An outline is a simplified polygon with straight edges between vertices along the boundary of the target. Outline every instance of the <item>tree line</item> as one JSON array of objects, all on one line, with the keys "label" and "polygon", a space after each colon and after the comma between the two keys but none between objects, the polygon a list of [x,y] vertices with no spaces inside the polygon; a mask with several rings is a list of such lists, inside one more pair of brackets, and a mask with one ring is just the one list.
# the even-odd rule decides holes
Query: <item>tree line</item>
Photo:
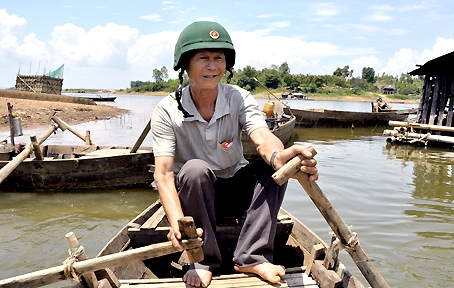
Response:
[{"label": "tree line", "polygon": [[[279,66],[275,65],[261,70],[248,66],[243,69],[234,70],[234,75],[230,83],[237,85],[251,92],[261,89],[260,84],[253,78],[256,78],[265,86],[270,89],[292,92],[297,92],[309,94],[314,93],[349,95],[354,94],[360,95],[365,92],[373,92],[380,93],[384,86],[388,85],[392,85],[397,89],[397,93],[401,95],[417,95],[421,94],[424,78],[425,76],[413,77],[407,73],[403,73],[395,76],[382,73],[377,75],[374,69],[370,67],[363,67],[361,77],[354,77],[354,70],[347,65],[342,68],[339,67],[330,75],[292,74],[288,64],[285,62]],[[131,81],[129,91],[140,92],[150,92],[163,91],[172,92],[178,87],[179,79],[169,79],[167,68],[164,66],[160,69],[153,69],[151,81]],[[182,85],[186,86],[189,82],[186,74]],[[228,72],[223,77],[223,82],[227,82]]]}]

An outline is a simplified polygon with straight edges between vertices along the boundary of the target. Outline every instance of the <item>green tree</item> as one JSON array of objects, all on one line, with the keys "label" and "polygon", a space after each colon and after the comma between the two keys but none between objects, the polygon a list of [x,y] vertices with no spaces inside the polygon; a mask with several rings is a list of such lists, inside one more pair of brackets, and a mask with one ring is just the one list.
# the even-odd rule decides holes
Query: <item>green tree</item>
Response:
[{"label": "green tree", "polygon": [[371,67],[363,67],[362,72],[362,79],[369,83],[375,83],[375,70]]},{"label": "green tree", "polygon": [[274,89],[278,88],[280,84],[280,78],[275,74],[270,74],[266,75],[265,83],[264,83],[266,87]]},{"label": "green tree", "polygon": [[156,82],[164,81],[167,80],[168,76],[168,71],[166,67],[164,66],[160,69],[156,69],[158,68],[153,69],[153,75],[152,77],[155,81]]},{"label": "green tree", "polygon": [[279,72],[282,78],[283,77],[286,75],[290,75],[290,68],[287,62],[283,62],[279,68]]},{"label": "green tree", "polygon": [[339,67],[333,72],[333,76],[341,76],[345,79],[349,78],[353,76],[353,70],[350,70],[348,65],[346,65],[342,68],[339,68]]}]

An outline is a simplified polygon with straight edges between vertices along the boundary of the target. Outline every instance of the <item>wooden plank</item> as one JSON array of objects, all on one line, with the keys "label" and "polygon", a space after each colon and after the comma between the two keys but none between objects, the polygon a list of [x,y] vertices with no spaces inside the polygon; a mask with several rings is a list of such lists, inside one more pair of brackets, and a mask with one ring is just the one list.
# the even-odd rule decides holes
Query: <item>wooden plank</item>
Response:
[{"label": "wooden plank", "polygon": [[451,85],[450,90],[450,94],[448,110],[446,126],[451,127],[453,126],[453,118],[454,100],[454,76],[451,76],[451,82],[450,80]]},{"label": "wooden plank", "polygon": [[318,279],[320,288],[331,288],[340,287],[342,284],[342,279],[337,275],[335,271],[331,270],[326,270],[324,266],[323,265],[323,260],[315,260],[313,264],[311,272],[314,278]]},{"label": "wooden plank", "polygon": [[[161,242],[167,241],[167,235],[171,229],[168,227],[156,227],[156,229],[142,229],[142,226],[140,229],[134,228],[128,228],[128,234],[131,240],[131,245],[134,247],[138,247]],[[216,236],[219,241],[230,240],[234,240],[238,239],[242,226],[238,225],[231,225],[227,226],[218,226],[216,229]],[[276,236],[275,240],[286,241],[292,230],[293,226],[293,220],[288,219],[286,220],[278,221],[276,228]]]},{"label": "wooden plank", "polygon": [[[290,287],[318,287],[317,283],[310,277],[303,273],[299,267],[293,271],[290,269],[286,269],[291,273],[287,273],[283,278],[280,284],[272,284],[263,280],[258,276],[250,274],[236,274],[217,276],[213,277],[212,281],[209,287],[219,288],[236,287],[283,287],[281,288]],[[139,280],[135,279],[119,280],[123,287],[133,287],[137,288],[141,287],[145,288],[160,287],[172,288],[177,287],[187,287],[185,283],[181,279],[175,278],[166,278],[164,279],[145,279]]]},{"label": "wooden plank", "polygon": [[437,125],[442,126],[443,124],[445,107],[446,107],[447,96],[446,84],[446,78],[444,75],[440,75],[440,89],[441,93],[438,105]]},{"label": "wooden plank", "polygon": [[165,214],[165,212],[162,206],[139,228],[144,229],[152,229],[156,228],[159,223],[164,218]]},{"label": "wooden plank", "polygon": [[432,85],[433,79],[430,78],[432,77],[426,76],[425,78],[425,82],[423,92],[423,96],[421,100],[420,104],[422,103],[422,109],[421,115],[417,115],[417,122],[419,123],[426,124],[428,123],[428,119],[429,107],[431,96],[430,98],[432,91]]},{"label": "wooden plank", "polygon": [[433,88],[433,93],[431,101],[430,111],[428,124],[431,125],[433,125],[434,124],[437,105],[440,87],[440,76],[438,73],[435,80],[434,90]]}]

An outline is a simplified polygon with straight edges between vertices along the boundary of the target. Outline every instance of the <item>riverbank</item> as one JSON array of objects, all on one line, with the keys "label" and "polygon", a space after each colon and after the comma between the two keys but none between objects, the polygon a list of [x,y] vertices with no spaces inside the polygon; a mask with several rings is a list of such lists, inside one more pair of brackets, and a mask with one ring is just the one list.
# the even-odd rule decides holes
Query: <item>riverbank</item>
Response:
[{"label": "riverbank", "polygon": [[114,118],[131,112],[129,110],[106,105],[88,105],[72,103],[23,99],[8,98],[0,97],[0,111],[0,131],[9,131],[8,107],[7,103],[13,106],[12,113],[20,117],[23,130],[41,127],[50,127],[54,122],[50,119],[55,111],[57,116],[70,125],[73,125],[98,120],[104,120]]},{"label": "riverbank", "polygon": [[[53,101],[44,101],[3,97],[0,97],[0,107],[4,107],[0,111],[0,131],[9,131],[8,113],[7,102],[13,106],[13,113],[20,117],[23,129],[29,129],[48,126],[54,124],[50,118],[54,111],[57,112],[57,116],[69,124],[73,125],[96,120],[103,120],[117,117],[131,112],[129,110],[118,108],[114,106],[100,104],[94,105],[87,105],[76,103],[69,103]],[[308,98],[312,100],[323,101],[360,102],[375,102],[377,95],[361,96],[334,96],[312,95]],[[396,102],[408,104],[412,104],[419,103],[419,100],[411,100],[413,99],[404,100],[388,98],[382,95],[383,101],[391,104]],[[147,96],[165,96],[170,93],[161,91],[159,92],[133,93],[126,93],[124,94]],[[266,92],[253,93],[254,98],[263,99],[269,98],[274,101],[277,99],[273,96]],[[280,95],[273,94],[278,98]]]}]

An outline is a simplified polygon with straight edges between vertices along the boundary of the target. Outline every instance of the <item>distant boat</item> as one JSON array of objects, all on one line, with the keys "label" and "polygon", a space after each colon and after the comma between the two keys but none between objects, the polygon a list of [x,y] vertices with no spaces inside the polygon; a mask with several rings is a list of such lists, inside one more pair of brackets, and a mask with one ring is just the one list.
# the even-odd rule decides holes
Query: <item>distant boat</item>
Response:
[{"label": "distant boat", "polygon": [[108,96],[107,97],[97,94],[96,97],[88,97],[88,98],[93,100],[94,101],[116,101],[114,100],[118,97]]},{"label": "distant boat", "polygon": [[302,110],[296,109],[292,109],[293,114],[296,116],[296,125],[310,128],[311,127],[348,127],[346,128],[355,127],[380,126],[388,126],[388,121],[403,121],[414,111],[406,110],[402,110],[386,112],[362,112],[350,111],[332,110],[320,108],[318,109],[308,109]]}]

